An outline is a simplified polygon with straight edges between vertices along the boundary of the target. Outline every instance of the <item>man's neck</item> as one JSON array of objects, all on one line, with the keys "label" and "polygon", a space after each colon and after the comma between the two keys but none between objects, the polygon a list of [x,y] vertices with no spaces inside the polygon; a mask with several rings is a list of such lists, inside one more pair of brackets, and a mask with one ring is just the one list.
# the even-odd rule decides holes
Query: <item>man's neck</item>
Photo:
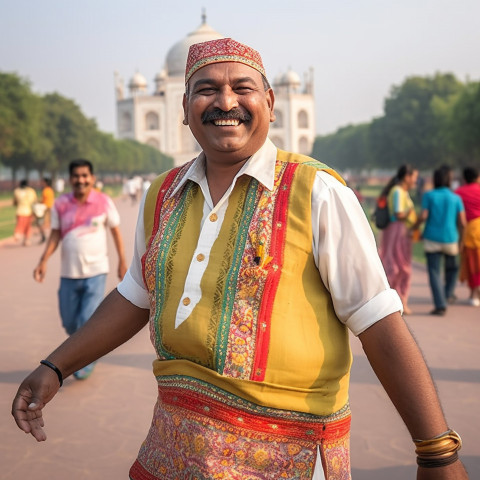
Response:
[{"label": "man's neck", "polygon": [[232,183],[235,177],[247,161],[249,157],[236,162],[234,161],[227,162],[217,161],[210,159],[206,156],[205,159],[205,172],[213,204],[216,205],[220,199],[221,199]]},{"label": "man's neck", "polygon": [[73,196],[77,202],[83,204],[84,202],[85,204],[88,199],[88,198],[91,191],[90,189],[87,193],[83,194],[79,194],[73,193]]}]

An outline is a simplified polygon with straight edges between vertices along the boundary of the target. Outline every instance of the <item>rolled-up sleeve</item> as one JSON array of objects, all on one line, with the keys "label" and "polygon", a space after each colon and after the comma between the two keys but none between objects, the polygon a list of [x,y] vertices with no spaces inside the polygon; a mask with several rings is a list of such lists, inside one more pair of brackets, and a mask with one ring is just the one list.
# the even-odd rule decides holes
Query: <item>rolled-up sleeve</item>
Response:
[{"label": "rolled-up sleeve", "polygon": [[144,210],[145,194],[140,205],[135,234],[135,242],[133,258],[130,266],[122,281],[117,286],[118,292],[133,304],[140,308],[149,309],[150,305],[147,291],[143,279],[141,259],[146,250],[145,245],[144,220]]},{"label": "rolled-up sleeve", "polygon": [[312,192],[312,214],[313,246],[315,261],[323,282],[330,293],[337,316],[357,336],[380,319],[390,314],[403,309],[402,303],[396,291],[390,288],[377,249],[373,233],[361,206],[352,190],[339,182],[332,176],[325,172],[317,172]]}]

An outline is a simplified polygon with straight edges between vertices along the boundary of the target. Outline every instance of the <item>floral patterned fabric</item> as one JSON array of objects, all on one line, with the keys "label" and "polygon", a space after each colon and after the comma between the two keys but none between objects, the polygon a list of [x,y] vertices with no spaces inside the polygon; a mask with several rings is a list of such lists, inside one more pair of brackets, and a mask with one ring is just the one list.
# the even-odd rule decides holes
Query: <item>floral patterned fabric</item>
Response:
[{"label": "floral patterned fabric", "polygon": [[159,394],[150,431],[130,472],[130,478],[134,480],[220,479],[263,480],[291,479],[304,480],[311,479],[317,458],[317,447],[320,450],[326,480],[350,480],[349,445],[350,411],[348,406],[330,416],[325,417],[280,410],[259,406],[192,378],[179,376],[159,378]]}]

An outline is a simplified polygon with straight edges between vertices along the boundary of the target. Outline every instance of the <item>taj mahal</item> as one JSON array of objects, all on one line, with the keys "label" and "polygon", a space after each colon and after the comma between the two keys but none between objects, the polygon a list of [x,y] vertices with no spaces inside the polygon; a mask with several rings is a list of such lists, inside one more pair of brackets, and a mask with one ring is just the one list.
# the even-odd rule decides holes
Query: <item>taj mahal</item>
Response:
[{"label": "taj mahal", "polygon": [[[207,24],[205,14],[203,14],[201,25],[171,47],[166,56],[164,67],[154,78],[154,88],[149,91],[147,80],[138,70],[129,81],[127,94],[122,78],[115,72],[115,87],[118,137],[124,139],[133,139],[151,146],[174,158],[176,166],[191,160],[199,154],[201,149],[187,126],[182,125],[183,115],[182,100],[185,89],[184,81],[185,67],[189,47],[194,44],[224,37]],[[310,155],[315,137],[313,78],[312,68],[304,77],[303,85],[298,74],[289,69],[284,73],[276,76],[271,83],[275,93],[275,112],[276,120],[270,126],[269,137],[278,148]]]}]

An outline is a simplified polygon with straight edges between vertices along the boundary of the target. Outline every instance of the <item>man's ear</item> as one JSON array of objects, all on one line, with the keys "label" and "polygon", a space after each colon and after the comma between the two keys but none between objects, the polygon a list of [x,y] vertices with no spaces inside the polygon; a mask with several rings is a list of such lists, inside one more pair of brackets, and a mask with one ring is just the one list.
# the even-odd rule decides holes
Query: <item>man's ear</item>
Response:
[{"label": "man's ear", "polygon": [[183,123],[184,125],[188,125],[188,104],[187,99],[185,93],[183,96],[182,106],[183,105],[184,116]]},{"label": "man's ear", "polygon": [[269,88],[265,93],[270,113],[270,122],[274,122],[276,118],[275,116],[274,109],[275,98],[274,94],[273,89]]}]

